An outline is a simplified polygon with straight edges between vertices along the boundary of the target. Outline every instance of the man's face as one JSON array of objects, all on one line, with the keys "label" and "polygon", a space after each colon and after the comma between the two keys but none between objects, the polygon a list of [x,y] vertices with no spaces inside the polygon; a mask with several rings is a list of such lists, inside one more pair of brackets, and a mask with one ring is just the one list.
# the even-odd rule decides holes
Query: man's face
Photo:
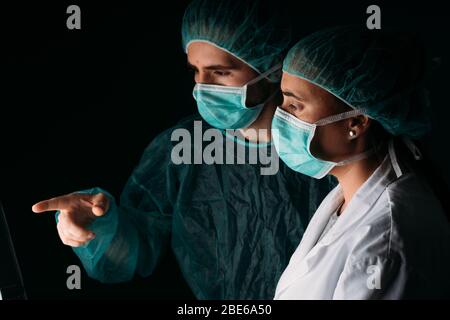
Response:
[{"label": "man's face", "polygon": [[[242,86],[257,77],[258,73],[245,63],[227,52],[211,44],[204,42],[192,42],[188,48],[187,58],[189,67],[194,70],[194,79],[196,83],[229,86]],[[273,89],[271,84],[267,80],[263,79],[248,88],[248,94],[246,103],[247,107],[251,107],[263,101]]]}]

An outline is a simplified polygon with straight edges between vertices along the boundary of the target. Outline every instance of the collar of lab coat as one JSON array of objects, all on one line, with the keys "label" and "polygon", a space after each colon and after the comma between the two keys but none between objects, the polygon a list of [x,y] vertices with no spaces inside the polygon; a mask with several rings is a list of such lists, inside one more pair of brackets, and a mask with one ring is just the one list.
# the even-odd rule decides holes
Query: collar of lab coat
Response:
[{"label": "collar of lab coat", "polygon": [[[328,245],[336,240],[346,232],[351,229],[365,218],[368,212],[374,205],[384,191],[386,190],[387,186],[397,179],[397,177],[392,166],[389,155],[386,156],[380,165],[369,178],[357,191],[353,196],[347,207],[343,212],[331,230],[322,239],[323,245]],[[321,212],[317,211],[321,221],[323,220],[327,223],[331,215],[336,211],[343,200],[342,188],[338,185],[333,201],[329,201],[335,206]],[[323,231],[323,228],[315,231]],[[322,232],[319,232],[319,237]],[[314,245],[317,239],[315,239]]]},{"label": "collar of lab coat", "polygon": [[390,183],[397,179],[388,155],[387,155],[381,164],[368,179],[358,190],[354,195],[347,207],[334,225],[321,240],[317,242],[332,214],[336,211],[343,200],[343,195],[341,187],[339,185],[331,191],[321,204],[312,218],[299,246],[290,261],[290,270],[293,274],[289,272],[280,279],[279,288],[280,292],[290,285],[296,278],[300,277],[306,273],[314,263],[317,253],[334,242],[347,231],[352,228],[363,220],[369,210],[375,203]]}]

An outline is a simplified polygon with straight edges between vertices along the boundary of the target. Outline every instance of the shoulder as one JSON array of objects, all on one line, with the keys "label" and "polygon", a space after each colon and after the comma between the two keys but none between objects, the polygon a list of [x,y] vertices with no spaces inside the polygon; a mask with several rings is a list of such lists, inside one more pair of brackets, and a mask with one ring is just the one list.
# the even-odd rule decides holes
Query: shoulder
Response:
[{"label": "shoulder", "polygon": [[450,251],[450,226],[444,210],[439,200],[427,183],[414,174],[407,174],[388,186],[387,193],[390,206],[390,211],[392,222],[392,240],[393,246],[397,246],[403,250],[408,256],[415,256],[419,254],[426,256],[434,250],[441,250]]},{"label": "shoulder", "polygon": [[437,244],[439,239],[448,239],[449,233],[448,223],[439,202],[430,188],[414,174],[407,174],[389,184],[368,213],[363,222],[354,230],[353,237],[352,259],[354,263],[359,262],[371,263],[375,261],[386,261],[404,259],[409,259],[417,254],[415,248],[423,246],[425,241],[430,241],[430,250],[434,244],[430,239],[435,238]]},{"label": "shoulder", "polygon": [[414,174],[410,173],[404,175],[387,186],[386,192],[390,205],[393,218],[398,219],[417,218],[430,215],[426,213],[432,211],[431,217],[443,213],[442,208],[439,201],[432,190],[427,183]]},{"label": "shoulder", "polygon": [[177,130],[183,131],[192,134],[194,133],[194,129],[197,124],[200,127],[204,130],[210,127],[206,122],[204,122],[198,114],[193,114],[195,115],[188,116],[184,118],[179,121],[173,126],[163,131],[157,135],[152,140],[147,146],[144,153],[153,152],[170,152],[171,148],[176,142],[172,138]]},{"label": "shoulder", "polygon": [[159,170],[164,166],[169,167],[171,163],[171,155],[173,147],[179,142],[173,138],[178,129],[193,135],[195,124],[196,121],[200,121],[201,125],[206,128],[207,124],[202,121],[199,115],[191,115],[180,120],[173,126],[161,132],[154,137],[146,147],[143,152],[138,165],[135,169],[135,173],[141,173],[142,170],[147,171],[153,168]]},{"label": "shoulder", "polygon": [[427,183],[414,174],[406,174],[388,186],[386,190],[390,207],[390,212],[393,224],[393,236],[394,240],[401,241],[403,246],[411,242],[418,244],[422,242],[424,236],[432,238],[448,236],[449,225],[447,220],[446,215],[440,202],[432,190]]}]

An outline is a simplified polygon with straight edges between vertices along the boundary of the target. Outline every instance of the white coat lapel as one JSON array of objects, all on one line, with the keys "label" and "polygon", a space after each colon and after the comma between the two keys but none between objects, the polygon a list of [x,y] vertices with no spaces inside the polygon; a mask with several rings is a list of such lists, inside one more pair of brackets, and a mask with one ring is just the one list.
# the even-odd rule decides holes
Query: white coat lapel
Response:
[{"label": "white coat lapel", "polygon": [[339,185],[334,189],[330,193],[321,204],[311,220],[299,246],[292,257],[277,286],[277,294],[278,296],[292,284],[297,279],[307,273],[321,255],[317,254],[333,243],[348,230],[361,221],[385,189],[389,183],[396,179],[391,166],[389,159],[385,158],[383,162],[372,175],[360,188],[355,194],[346,209],[331,230],[324,237],[318,244],[317,241],[322,233],[331,216],[342,202],[343,198],[342,191]]},{"label": "white coat lapel", "polygon": [[310,269],[306,259],[312,252],[311,251],[316,244],[331,216],[342,202],[343,198],[341,188],[337,185],[326,197],[318,208],[310,222],[305,233],[304,234],[300,243],[290,260],[289,264],[283,273],[280,279],[277,287],[277,291],[281,291],[288,287],[294,280],[305,273]]},{"label": "white coat lapel", "polygon": [[329,221],[332,214],[337,210],[338,206],[342,203],[343,199],[342,191],[339,185],[333,189],[321,203],[313,217],[309,223],[306,231],[303,236],[299,246],[296,251],[295,255],[296,260],[302,260],[311,250],[316,244],[325,227]]},{"label": "white coat lapel", "polygon": [[320,244],[327,245],[336,241],[341,236],[356,225],[362,222],[367,216],[368,212],[376,202],[389,184],[397,178],[388,157],[386,157],[382,163],[374,172],[370,177],[358,190],[354,195],[348,205],[331,230],[324,237]]}]

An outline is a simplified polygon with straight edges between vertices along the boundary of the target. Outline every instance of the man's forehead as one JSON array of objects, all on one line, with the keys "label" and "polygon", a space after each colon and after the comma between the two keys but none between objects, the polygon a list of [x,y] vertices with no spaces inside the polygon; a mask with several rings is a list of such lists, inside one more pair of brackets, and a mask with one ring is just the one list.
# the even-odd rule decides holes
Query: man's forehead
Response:
[{"label": "man's forehead", "polygon": [[239,67],[243,62],[238,59],[231,54],[222,49],[208,43],[200,42],[194,42],[189,45],[187,52],[187,57],[188,63],[194,66],[202,67],[213,66],[226,66],[234,68]]}]

